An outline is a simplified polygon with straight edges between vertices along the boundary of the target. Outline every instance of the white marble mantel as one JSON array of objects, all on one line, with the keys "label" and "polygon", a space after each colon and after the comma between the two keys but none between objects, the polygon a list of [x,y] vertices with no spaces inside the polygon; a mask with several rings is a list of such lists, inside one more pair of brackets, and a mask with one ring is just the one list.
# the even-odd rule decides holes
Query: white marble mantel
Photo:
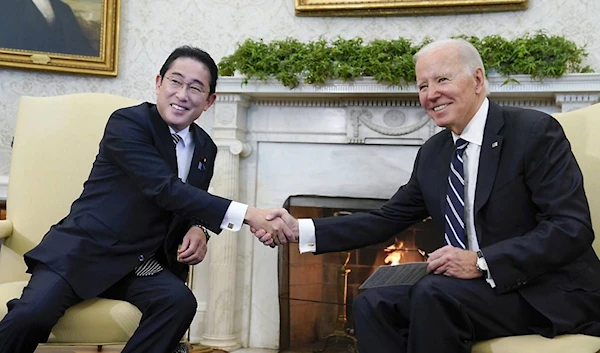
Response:
[{"label": "white marble mantel", "polygon": [[[305,98],[309,97],[322,98],[357,97],[370,97],[375,96],[400,98],[414,97],[418,91],[413,83],[405,86],[395,86],[377,83],[374,79],[366,77],[349,82],[338,80],[333,80],[322,86],[305,84],[301,83],[298,87],[291,89],[284,86],[274,79],[265,81],[251,80],[246,84],[243,77],[220,77],[218,84],[218,94],[239,94],[254,98]],[[491,97],[532,98],[548,98],[553,97],[559,99],[562,94],[572,96],[577,95],[595,97],[600,93],[600,74],[593,73],[589,74],[569,74],[557,79],[549,78],[542,81],[533,79],[526,75],[515,75],[510,77],[518,82],[505,83],[506,77],[492,76],[488,78]]]},{"label": "white marble mantel", "polygon": [[[290,195],[315,195],[388,199],[409,177],[418,146],[439,130],[428,118],[419,106],[416,87],[412,85],[401,87],[379,84],[370,78],[362,78],[352,82],[333,81],[323,86],[301,84],[293,90],[274,80],[244,82],[242,77],[221,77],[218,84],[213,134],[222,162],[218,163],[211,191],[219,195],[236,196],[239,201],[262,208],[280,207]],[[279,340],[278,275],[278,251],[266,248],[253,238],[246,228],[236,234],[212,238],[210,246],[210,272],[199,281],[208,285],[207,315],[204,324],[203,342],[230,350],[238,347],[277,348]],[[558,79],[532,80],[527,76],[513,76],[519,83],[504,84],[505,77],[490,77],[490,99],[504,105],[527,107],[551,113],[571,110],[597,103],[600,96],[600,74],[571,74]]]}]

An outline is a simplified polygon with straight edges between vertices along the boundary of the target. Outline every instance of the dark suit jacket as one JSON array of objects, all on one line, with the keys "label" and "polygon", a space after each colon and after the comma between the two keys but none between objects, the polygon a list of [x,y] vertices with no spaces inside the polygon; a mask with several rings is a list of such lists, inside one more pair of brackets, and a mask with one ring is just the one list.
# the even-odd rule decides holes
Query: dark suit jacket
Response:
[{"label": "dark suit jacket", "polygon": [[[600,336],[600,263],[591,246],[594,237],[587,200],[584,192],[582,175],[561,127],[555,119],[539,111],[500,107],[491,101],[482,144],[475,197],[475,224],[478,241],[497,286],[498,295],[516,290],[535,308],[547,317],[553,324],[552,331],[540,329],[540,333],[550,336],[566,332],[581,332]],[[317,252],[327,252],[351,249],[382,242],[414,223],[431,215],[440,243],[444,242],[444,204],[450,160],[454,149],[451,131],[445,130],[432,137],[419,150],[410,180],[378,211],[328,219],[315,219]]]},{"label": "dark suit jacket", "polygon": [[51,26],[31,0],[8,0],[0,6],[0,47],[8,48],[79,55],[98,56],[99,50],[93,48],[90,42],[85,36],[71,8],[60,0],[50,0],[55,16],[55,21]]},{"label": "dark suit jacket", "polygon": [[[72,204],[70,212],[65,218],[51,228],[37,247],[24,255],[30,270],[38,262],[43,262],[66,279],[78,295],[85,299],[96,296],[137,267],[143,259],[156,252],[160,262],[182,278],[186,276],[187,266],[178,264],[175,257],[177,247],[192,223],[200,224],[217,233],[230,201],[207,193],[213,170],[216,153],[216,147],[212,140],[199,126],[192,124],[191,131],[195,145],[190,171],[186,184],[178,178],[175,149],[168,126],[159,115],[155,106],[149,102],[136,106],[118,110],[111,115],[102,138],[99,151],[81,196]],[[205,167],[198,168],[201,161]]]}]

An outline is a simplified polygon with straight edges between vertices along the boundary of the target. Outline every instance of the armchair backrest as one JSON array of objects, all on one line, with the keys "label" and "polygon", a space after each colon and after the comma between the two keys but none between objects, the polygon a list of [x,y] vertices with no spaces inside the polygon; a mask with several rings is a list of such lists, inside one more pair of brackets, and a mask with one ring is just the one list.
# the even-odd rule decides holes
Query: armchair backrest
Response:
[{"label": "armchair backrest", "polygon": [[105,125],[111,113],[119,108],[139,104],[138,100],[106,94],[86,93],[51,97],[21,97],[15,130],[7,198],[7,219],[13,223],[13,234],[5,240],[0,251],[0,283],[27,279],[22,255],[36,245],[52,225],[66,216],[72,203],[82,192],[84,182],[87,178],[98,149]]},{"label": "armchair backrest", "polygon": [[590,207],[593,227],[596,233],[596,237],[593,245],[596,253],[600,255],[600,148],[597,146],[600,141],[600,103],[591,106],[565,113],[558,113],[554,115],[563,127],[570,142],[572,150],[576,158],[584,176],[584,186]]}]

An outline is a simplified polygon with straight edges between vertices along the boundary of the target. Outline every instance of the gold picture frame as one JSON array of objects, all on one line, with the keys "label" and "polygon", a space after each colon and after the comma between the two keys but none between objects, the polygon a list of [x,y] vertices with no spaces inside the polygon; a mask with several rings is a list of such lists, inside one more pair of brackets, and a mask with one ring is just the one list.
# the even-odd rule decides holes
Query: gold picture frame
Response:
[{"label": "gold picture frame", "polygon": [[528,8],[528,0],[414,0],[295,0],[295,5],[296,15],[301,16],[382,16],[405,15],[439,15],[455,13],[524,10]]},{"label": "gold picture frame", "polygon": [[0,66],[84,74],[90,74],[108,76],[118,76],[118,53],[120,10],[120,0],[35,0],[9,0],[6,4],[3,0],[0,11]]}]

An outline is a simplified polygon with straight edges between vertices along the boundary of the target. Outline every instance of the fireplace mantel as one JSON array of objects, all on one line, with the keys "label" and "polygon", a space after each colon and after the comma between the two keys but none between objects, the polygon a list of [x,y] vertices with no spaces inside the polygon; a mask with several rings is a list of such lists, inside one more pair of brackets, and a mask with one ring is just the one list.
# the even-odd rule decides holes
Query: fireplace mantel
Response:
[{"label": "fireplace mantel", "polygon": [[[233,94],[246,96],[251,99],[267,99],[278,98],[282,99],[315,98],[367,98],[371,97],[404,99],[417,97],[417,87],[413,84],[401,87],[377,83],[373,78],[366,77],[347,82],[336,80],[330,81],[323,85],[316,85],[300,83],[296,88],[290,89],[274,79],[270,79],[265,81],[253,80],[244,83],[245,77],[220,77],[218,84],[218,94],[223,95]],[[598,96],[600,92],[600,74],[593,73],[589,74],[569,74],[557,79],[551,78],[542,81],[533,79],[527,75],[516,75],[510,77],[518,82],[505,83],[506,77],[494,76],[488,77],[491,97],[505,99],[543,99],[554,98],[559,105],[564,102],[578,101],[594,103],[598,101]]]}]

